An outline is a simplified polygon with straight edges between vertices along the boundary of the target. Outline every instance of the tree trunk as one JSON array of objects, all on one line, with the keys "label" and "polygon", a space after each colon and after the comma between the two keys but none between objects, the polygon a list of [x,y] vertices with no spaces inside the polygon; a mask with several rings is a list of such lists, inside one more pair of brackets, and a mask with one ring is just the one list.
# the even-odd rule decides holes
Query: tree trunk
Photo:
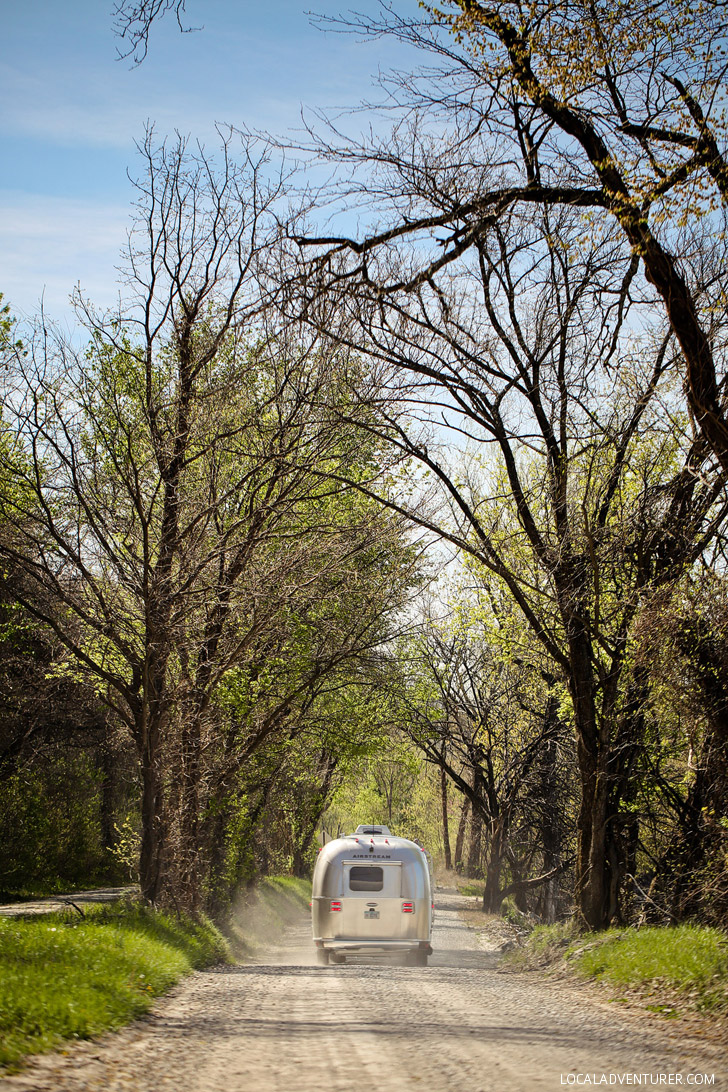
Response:
[{"label": "tree trunk", "polygon": [[444,769],[441,769],[441,797],[444,853],[445,868],[449,871],[452,869],[452,858],[449,833],[448,812],[447,783],[447,775]]},{"label": "tree trunk", "polygon": [[594,931],[608,926],[605,883],[606,863],[606,825],[608,790],[605,762],[608,740],[598,728],[594,693],[595,689],[588,618],[582,617],[580,603],[584,595],[583,580],[575,582],[573,577],[578,575],[576,568],[570,579],[561,584],[559,596],[569,641],[569,682],[574,710],[578,762],[581,788],[581,799],[577,823],[577,852],[575,894],[577,911],[581,924]]},{"label": "tree trunk", "polygon": [[158,729],[150,724],[147,729],[145,745],[142,750],[140,763],[142,784],[141,819],[141,840],[139,869],[141,893],[144,899],[154,905],[163,900],[163,888],[165,877],[166,853],[166,823],[164,794],[160,756],[158,752]]},{"label": "tree trunk", "polygon": [[494,914],[499,913],[503,899],[501,892],[501,876],[503,860],[501,853],[491,851],[486,870],[486,879],[482,903],[483,912]]},{"label": "tree trunk", "polygon": [[644,746],[645,730],[644,710],[649,696],[650,672],[643,663],[634,668],[626,692],[623,710],[614,742],[610,749],[608,768],[609,794],[607,808],[606,856],[607,862],[607,914],[610,921],[623,918],[622,895],[626,874],[635,875],[639,824],[634,817],[633,807],[636,797],[637,765]]},{"label": "tree trunk", "polygon": [[456,840],[454,865],[457,872],[462,874],[463,870],[463,858],[465,837],[470,806],[470,802],[467,797],[463,799],[460,818]]},{"label": "tree trunk", "polygon": [[179,881],[177,887],[177,900],[180,908],[193,915],[199,914],[201,908],[200,869],[201,849],[199,831],[200,803],[201,734],[202,728],[199,717],[190,712],[181,733],[181,771],[182,783],[180,797],[180,844],[178,848],[179,860]]},{"label": "tree trunk", "polygon": [[582,800],[579,815],[577,853],[577,870],[576,893],[577,909],[582,922],[589,930],[599,930],[607,927],[610,921],[608,905],[607,870],[607,809],[608,787],[603,754],[589,755],[580,767],[582,778]]},{"label": "tree trunk", "polygon": [[[536,912],[541,920],[547,924],[552,924],[557,921],[558,913],[558,890],[559,886],[557,878],[553,878],[545,882],[538,900]],[[547,869],[552,862],[552,858],[548,858],[544,854],[544,865]]]},{"label": "tree trunk", "polygon": [[322,753],[319,765],[320,783],[311,796],[306,817],[300,824],[297,836],[294,840],[292,860],[292,874],[299,878],[309,878],[311,873],[311,865],[309,856],[319,822],[328,804],[337,763],[333,757]]},{"label": "tree trunk", "polygon": [[117,783],[114,759],[109,742],[104,742],[101,747],[100,754],[101,787],[99,816],[102,846],[106,854],[110,854],[116,844],[116,838],[114,826],[114,812],[116,801]]},{"label": "tree trunk", "polygon": [[482,844],[483,822],[481,816],[473,810],[471,814],[470,835],[470,842],[467,866],[467,875],[470,877],[478,877],[482,876],[481,856]]},{"label": "tree trunk", "polygon": [[[542,753],[539,770],[540,778],[539,788],[543,811],[543,818],[540,831],[543,849],[543,873],[549,873],[560,864],[562,844],[562,834],[560,820],[562,813],[558,798],[557,747],[555,736],[558,713],[555,697],[551,696],[548,701],[545,715],[548,740]],[[556,876],[544,883],[539,893],[536,911],[541,920],[550,924],[557,920],[559,880]]]}]

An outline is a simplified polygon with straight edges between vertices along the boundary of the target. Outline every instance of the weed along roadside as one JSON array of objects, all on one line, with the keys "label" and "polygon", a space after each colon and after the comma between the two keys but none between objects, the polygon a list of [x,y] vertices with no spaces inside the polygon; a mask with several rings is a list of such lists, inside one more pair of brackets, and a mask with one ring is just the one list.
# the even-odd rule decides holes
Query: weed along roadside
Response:
[{"label": "weed along roadside", "polygon": [[25,1055],[54,1049],[64,1040],[92,1038],[109,1029],[115,1029],[148,1011],[154,1000],[192,970],[230,959],[228,943],[209,921],[193,921],[147,908],[138,903],[124,902],[91,909],[83,919],[71,912],[0,921],[0,1064],[13,1070]]},{"label": "weed along roadside", "polygon": [[226,937],[211,921],[160,912],[129,900],[86,909],[84,918],[71,911],[0,920],[0,1071],[13,1072],[20,1067],[25,1056],[60,1048],[64,1041],[95,1038],[106,1031],[117,1029],[149,1011],[154,1002],[184,976],[204,967],[252,957],[258,946],[276,937],[308,908],[309,885],[300,880],[268,878],[251,893],[236,912]]},{"label": "weed along roadside", "polygon": [[728,935],[719,930],[694,924],[683,924],[678,926],[612,929],[596,934],[577,934],[570,923],[536,927],[520,947],[506,954],[503,968],[510,970],[540,970],[546,973],[564,972],[582,981],[600,984],[608,991],[610,1001],[634,1004],[646,1011],[671,1020],[701,1016],[711,1023],[719,1037],[728,1034]]},{"label": "weed along roadside", "polygon": [[552,1092],[566,1084],[584,1084],[583,1078],[646,1074],[648,1086],[670,1075],[705,1076],[707,1087],[726,1088],[724,1055],[701,1037],[673,1033],[676,1024],[639,1018],[564,979],[540,973],[502,974],[499,947],[463,920],[476,900],[452,892],[436,891],[432,955],[426,967],[364,952],[347,959],[347,965],[318,966],[302,886],[278,882],[264,884],[234,915],[239,944],[245,941],[254,954],[243,964],[213,966],[191,975],[155,1005],[152,1014],[109,1035],[30,1058],[19,1072],[0,1078],[2,1092],[233,1092],[311,1092],[330,1087],[346,1092]]}]

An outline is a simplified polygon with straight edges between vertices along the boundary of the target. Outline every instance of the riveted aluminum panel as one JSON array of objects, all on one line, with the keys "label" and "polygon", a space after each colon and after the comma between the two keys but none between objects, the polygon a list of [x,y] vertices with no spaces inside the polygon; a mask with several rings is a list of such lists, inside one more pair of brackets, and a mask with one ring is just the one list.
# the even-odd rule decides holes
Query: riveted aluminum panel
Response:
[{"label": "riveted aluminum panel", "polygon": [[[312,900],[312,921],[314,941],[331,950],[385,950],[415,948],[430,940],[432,919],[430,874],[426,854],[416,843],[389,835],[356,836],[352,835],[326,844],[320,853],[314,870]],[[414,903],[414,912],[405,914],[401,908],[405,902]],[[332,899],[341,903],[341,911],[330,911]],[[370,877],[376,889],[366,888]],[[378,883],[381,869],[381,888]]]}]

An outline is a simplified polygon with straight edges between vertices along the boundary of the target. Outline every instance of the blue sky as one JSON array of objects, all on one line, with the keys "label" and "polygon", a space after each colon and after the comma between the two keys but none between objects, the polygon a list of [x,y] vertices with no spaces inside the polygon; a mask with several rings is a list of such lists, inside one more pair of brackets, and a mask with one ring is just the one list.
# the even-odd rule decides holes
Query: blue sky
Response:
[{"label": "blue sky", "polygon": [[0,290],[18,316],[34,312],[42,295],[49,315],[68,318],[68,296],[77,282],[91,299],[101,306],[112,304],[118,289],[116,267],[127,228],[132,191],[125,172],[135,166],[134,142],[142,136],[147,119],[153,121],[160,136],[177,130],[213,144],[215,121],[284,133],[300,124],[300,106],[332,108],[350,106],[372,93],[372,78],[379,67],[395,67],[403,57],[395,42],[360,43],[352,35],[324,34],[310,24],[307,9],[327,14],[342,11],[341,3],[291,0],[188,0],[188,21],[205,29],[181,36],[172,15],[154,26],[147,60],[138,68],[116,58],[118,41],[112,33],[111,0],[5,0],[2,6],[0,58],[0,146],[3,152],[0,179]]}]

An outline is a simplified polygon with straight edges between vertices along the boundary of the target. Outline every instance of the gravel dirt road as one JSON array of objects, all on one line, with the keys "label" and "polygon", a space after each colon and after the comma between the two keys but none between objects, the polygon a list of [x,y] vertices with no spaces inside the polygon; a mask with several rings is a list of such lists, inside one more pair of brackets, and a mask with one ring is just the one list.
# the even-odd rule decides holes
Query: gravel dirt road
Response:
[{"label": "gravel dirt road", "polygon": [[586,991],[535,976],[499,973],[497,952],[486,950],[458,915],[463,898],[439,894],[433,944],[436,950],[428,968],[402,967],[360,959],[342,966],[316,967],[307,923],[295,928],[257,964],[214,969],[193,975],[162,1000],[149,1017],[97,1042],[72,1045],[66,1053],[40,1057],[20,1074],[0,1080],[1,1092],[235,1092],[504,1092],[603,1087],[705,1087],[728,1090],[726,1067],[717,1048],[673,1033],[590,998]]}]

